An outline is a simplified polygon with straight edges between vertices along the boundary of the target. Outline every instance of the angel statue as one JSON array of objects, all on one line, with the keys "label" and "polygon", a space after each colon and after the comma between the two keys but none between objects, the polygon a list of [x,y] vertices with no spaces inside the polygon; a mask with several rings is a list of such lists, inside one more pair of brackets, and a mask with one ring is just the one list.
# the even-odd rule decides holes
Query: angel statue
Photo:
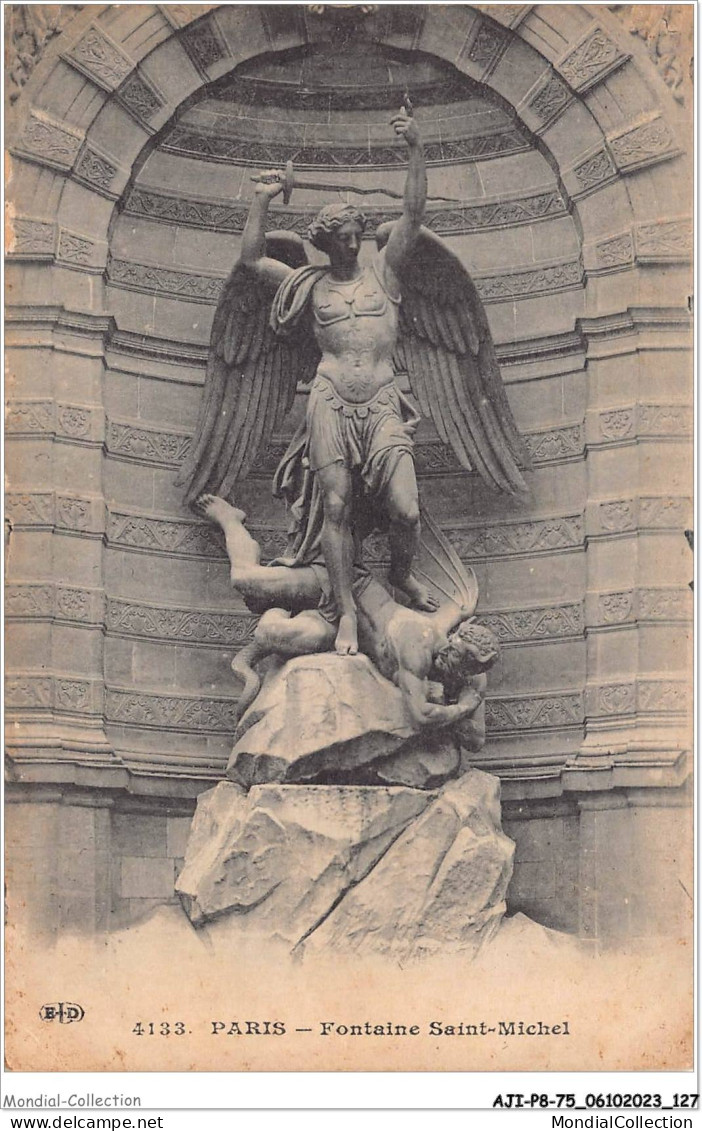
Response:
[{"label": "angel statue", "polygon": [[390,551],[389,581],[417,611],[432,613],[439,607],[436,592],[412,569],[420,543],[420,512],[413,456],[413,436],[420,417],[398,386],[396,375],[405,371],[420,410],[432,418],[440,438],[451,445],[464,469],[474,470],[492,487],[514,493],[527,489],[520,469],[529,463],[507,401],[484,309],[471,279],[457,257],[422,224],[427,190],[423,150],[416,120],[404,105],[391,123],[409,153],[401,216],[376,231],[377,251],[369,265],[358,262],[366,218],[355,206],[339,202],[324,207],[309,227],[310,243],[329,257],[327,266],[309,266],[301,239],[291,232],[266,232],[268,205],[286,186],[283,172],[260,176],[243,233],[240,258],[224,288],[214,319],[203,401],[193,446],[180,478],[187,483],[186,501],[196,505],[203,495],[232,500],[236,482],[248,474],[260,448],[292,406],[298,383],[310,385],[306,415],[275,473],[273,493],[286,501],[292,519],[286,555],[273,564],[290,567],[289,611],[306,606],[315,587],[301,581],[311,566],[321,592],[318,612],[334,630],[334,647],[339,654],[355,654],[360,646],[356,589],[364,539],[374,528],[388,531]]}]

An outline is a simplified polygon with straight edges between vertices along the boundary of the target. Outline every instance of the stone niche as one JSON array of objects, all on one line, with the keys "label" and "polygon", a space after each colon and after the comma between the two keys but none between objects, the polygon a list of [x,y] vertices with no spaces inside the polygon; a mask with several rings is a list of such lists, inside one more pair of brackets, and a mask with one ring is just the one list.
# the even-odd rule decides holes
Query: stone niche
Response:
[{"label": "stone niche", "polygon": [[[427,144],[429,193],[460,201],[430,201],[426,221],[466,263],[483,298],[513,412],[534,457],[528,498],[501,499],[460,469],[425,421],[417,436],[417,465],[423,504],[479,579],[479,616],[501,638],[503,657],[491,674],[486,711],[488,742],[470,764],[501,780],[504,829],[516,846],[507,908],[602,943],[687,930],[691,555],[683,532],[691,525],[691,121],[687,74],[655,18],[630,25],[627,10],[585,5],[382,5],[359,21],[336,25],[301,5],[59,5],[49,22],[23,16],[8,32],[11,76],[7,350],[7,672],[8,834],[16,894],[50,935],[72,924],[88,932],[133,922],[172,895],[196,799],[223,781],[237,723],[231,656],[250,640],[255,622],[231,592],[224,546],[212,527],[184,507],[175,480],[195,427],[215,303],[237,252],[254,173],[291,157],[306,180],[401,189],[404,170],[387,121],[408,91]],[[287,519],[269,495],[269,475],[306,402],[303,393],[238,496],[269,559],[283,547]],[[309,190],[272,209],[274,226],[301,231],[329,192]],[[360,197],[369,217],[367,255],[376,223],[397,214],[398,201],[376,194]],[[374,569],[387,565],[384,541],[373,537],[366,548]]]}]

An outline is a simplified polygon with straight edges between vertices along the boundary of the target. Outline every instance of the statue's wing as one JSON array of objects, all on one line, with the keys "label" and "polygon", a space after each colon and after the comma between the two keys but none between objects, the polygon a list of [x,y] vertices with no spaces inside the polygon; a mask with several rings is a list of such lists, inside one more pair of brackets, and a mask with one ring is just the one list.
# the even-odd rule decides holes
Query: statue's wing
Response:
[{"label": "statue's wing", "polygon": [[[395,357],[396,367],[408,373],[411,387],[423,414],[432,418],[440,438],[451,445],[463,468],[476,471],[490,485],[513,494],[528,489],[520,469],[531,466],[527,448],[517,430],[506,395],[485,311],[474,284],[464,266],[439,237],[423,227],[401,278],[400,332]],[[379,248],[385,245],[393,222],[379,226],[376,236]]]},{"label": "statue's wing", "polygon": [[466,611],[466,616],[472,615],[477,605],[479,595],[477,578],[472,568],[463,563],[445,536],[422,507],[420,544],[412,566],[412,574],[427,586],[441,607],[451,602]]},{"label": "statue's wing", "polygon": [[[228,498],[237,481],[248,474],[262,445],[292,406],[297,382],[308,380],[314,373],[320,357],[311,329],[302,326],[284,339],[275,336],[269,322],[275,287],[260,280],[251,269],[238,261],[224,286],[213,321],[206,374],[199,415],[191,449],[178,476],[178,483],[186,486],[185,501],[192,504],[204,491]],[[281,261],[294,268],[306,265],[307,259],[302,240],[292,232],[271,232],[266,237],[266,256]]]}]

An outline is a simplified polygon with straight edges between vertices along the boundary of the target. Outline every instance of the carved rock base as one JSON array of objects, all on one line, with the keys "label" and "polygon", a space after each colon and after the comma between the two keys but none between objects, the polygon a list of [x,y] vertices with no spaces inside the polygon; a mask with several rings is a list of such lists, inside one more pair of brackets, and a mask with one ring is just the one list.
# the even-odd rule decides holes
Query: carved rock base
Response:
[{"label": "carved rock base", "polygon": [[460,751],[456,740],[444,730],[426,731],[419,735],[399,690],[379,673],[366,655],[341,656],[329,653],[300,657],[274,666],[266,676],[260,692],[240,722],[226,776],[245,787],[271,781],[333,784],[402,785],[423,789],[434,789],[459,773]]},{"label": "carved rock base", "polygon": [[496,933],[506,909],[504,900],[511,875],[514,845],[500,830],[499,779],[474,769],[435,792],[399,787],[260,785],[247,792],[226,781],[200,797],[194,819],[184,867],[175,887],[193,924],[216,931],[219,922],[238,935],[284,941],[291,951],[376,953],[399,959],[456,951],[472,956]]}]

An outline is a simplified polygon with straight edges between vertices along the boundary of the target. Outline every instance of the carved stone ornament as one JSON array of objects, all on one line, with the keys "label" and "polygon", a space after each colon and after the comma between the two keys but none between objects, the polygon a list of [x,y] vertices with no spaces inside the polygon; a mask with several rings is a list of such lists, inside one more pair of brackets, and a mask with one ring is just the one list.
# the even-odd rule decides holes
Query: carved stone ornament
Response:
[{"label": "carved stone ornament", "polygon": [[609,154],[604,148],[575,165],[572,171],[581,192],[593,190],[610,181],[617,173]]},{"label": "carved stone ornament", "polygon": [[214,22],[214,17],[187,26],[181,34],[181,42],[197,68],[204,77],[208,77],[207,73],[209,68],[229,54],[228,49]]},{"label": "carved stone ornament", "polygon": [[126,79],[118,90],[118,96],[123,106],[141,123],[149,123],[154,116],[162,109],[165,103],[163,97],[156,89],[153,83],[147,80],[137,71],[133,71]]},{"label": "carved stone ornament", "polygon": [[[211,161],[251,165],[257,167],[280,167],[290,157],[290,146],[267,140],[233,137],[178,122],[169,131],[162,144],[162,150]],[[425,149],[428,164],[438,164],[488,159],[500,154],[504,155],[528,151],[528,142],[519,128],[508,126],[498,132],[461,138],[427,142]],[[351,146],[345,145],[317,145],[309,143],[295,148],[295,167],[328,167],[401,166],[404,158],[398,147],[382,145]]]},{"label": "carved stone ornament", "polygon": [[653,4],[609,4],[609,10],[614,12],[631,34],[643,41],[650,59],[678,102],[683,103],[692,93],[694,39],[692,6]]},{"label": "carved stone ornament", "polygon": [[100,28],[92,24],[83,34],[80,39],[63,53],[64,58],[104,90],[111,91],[115,90],[136,65],[127,54]]},{"label": "carved stone ornament", "polygon": [[572,94],[568,87],[555,73],[551,73],[545,83],[529,98],[527,105],[533,114],[539,119],[541,126],[551,123],[556,117],[562,113],[572,100]]},{"label": "carved stone ornament", "polygon": [[634,259],[634,244],[632,234],[627,232],[599,242],[595,245],[596,264],[598,268],[615,268],[633,265]]},{"label": "carved stone ornament", "polygon": [[6,74],[8,81],[10,102],[16,101],[35,67],[42,57],[47,45],[66,28],[75,15],[84,8],[84,4],[8,4],[9,15],[6,27]]},{"label": "carved stone ornament", "polygon": [[117,193],[115,183],[119,170],[118,162],[98,152],[93,148],[86,144],[82,149],[74,169],[74,176],[83,182],[89,187],[109,197],[116,197]]},{"label": "carved stone ornament", "polygon": [[10,240],[7,252],[10,257],[21,259],[52,259],[55,253],[56,237],[56,226],[51,222],[19,217],[15,217],[11,220],[10,229]]},{"label": "carved stone ornament", "polygon": [[[107,279],[112,284],[129,289],[184,298],[188,301],[212,304],[219,300],[224,284],[224,278],[198,274],[166,267],[143,264],[110,257],[108,263]],[[496,276],[475,276],[474,281],[479,295],[484,303],[507,301],[515,298],[542,295],[583,286],[583,267],[580,259]],[[274,219],[290,229],[289,216],[277,214]]]},{"label": "carved stone ornament", "polygon": [[503,27],[489,20],[481,19],[479,23],[468,52],[469,59],[481,69],[483,79],[493,70],[512,38],[510,32]]},{"label": "carved stone ornament", "polygon": [[82,134],[53,119],[47,114],[33,109],[25,122],[17,143],[12,147],[18,154],[39,162],[65,171],[71,168],[80,149],[83,138]]},{"label": "carved stone ornament", "polygon": [[588,32],[584,40],[573,48],[562,58],[558,68],[560,72],[572,87],[581,92],[588,90],[625,62],[628,57],[608,35],[599,26]]},{"label": "carved stone ornament", "polygon": [[178,695],[151,694],[106,687],[105,712],[108,721],[132,726],[200,733],[219,733],[232,734],[236,728],[237,716],[237,701],[233,698],[202,698]]},{"label": "carved stone ornament", "polygon": [[635,228],[635,235],[637,260],[644,262],[691,262],[693,255],[693,224],[691,218],[682,218],[673,220],[662,219],[648,223],[638,223]]},{"label": "carved stone ornament", "polygon": [[651,120],[637,124],[608,138],[609,146],[619,169],[625,172],[675,156],[679,151],[676,144],[674,134],[669,126],[660,116]]},{"label": "carved stone ornament", "polygon": [[[567,214],[566,203],[557,189],[517,198],[457,208],[436,208],[425,215],[425,226],[438,234],[455,234],[477,230],[492,230],[535,222]],[[124,209],[129,214],[148,217],[169,223],[210,230],[242,232],[246,221],[247,206],[217,201],[197,200],[166,195],[137,185],[129,192]],[[268,221],[269,230],[285,228],[305,237],[316,210],[271,211]],[[367,223],[364,235],[371,240],[379,224],[399,217],[400,211],[365,208],[364,213]]]}]

